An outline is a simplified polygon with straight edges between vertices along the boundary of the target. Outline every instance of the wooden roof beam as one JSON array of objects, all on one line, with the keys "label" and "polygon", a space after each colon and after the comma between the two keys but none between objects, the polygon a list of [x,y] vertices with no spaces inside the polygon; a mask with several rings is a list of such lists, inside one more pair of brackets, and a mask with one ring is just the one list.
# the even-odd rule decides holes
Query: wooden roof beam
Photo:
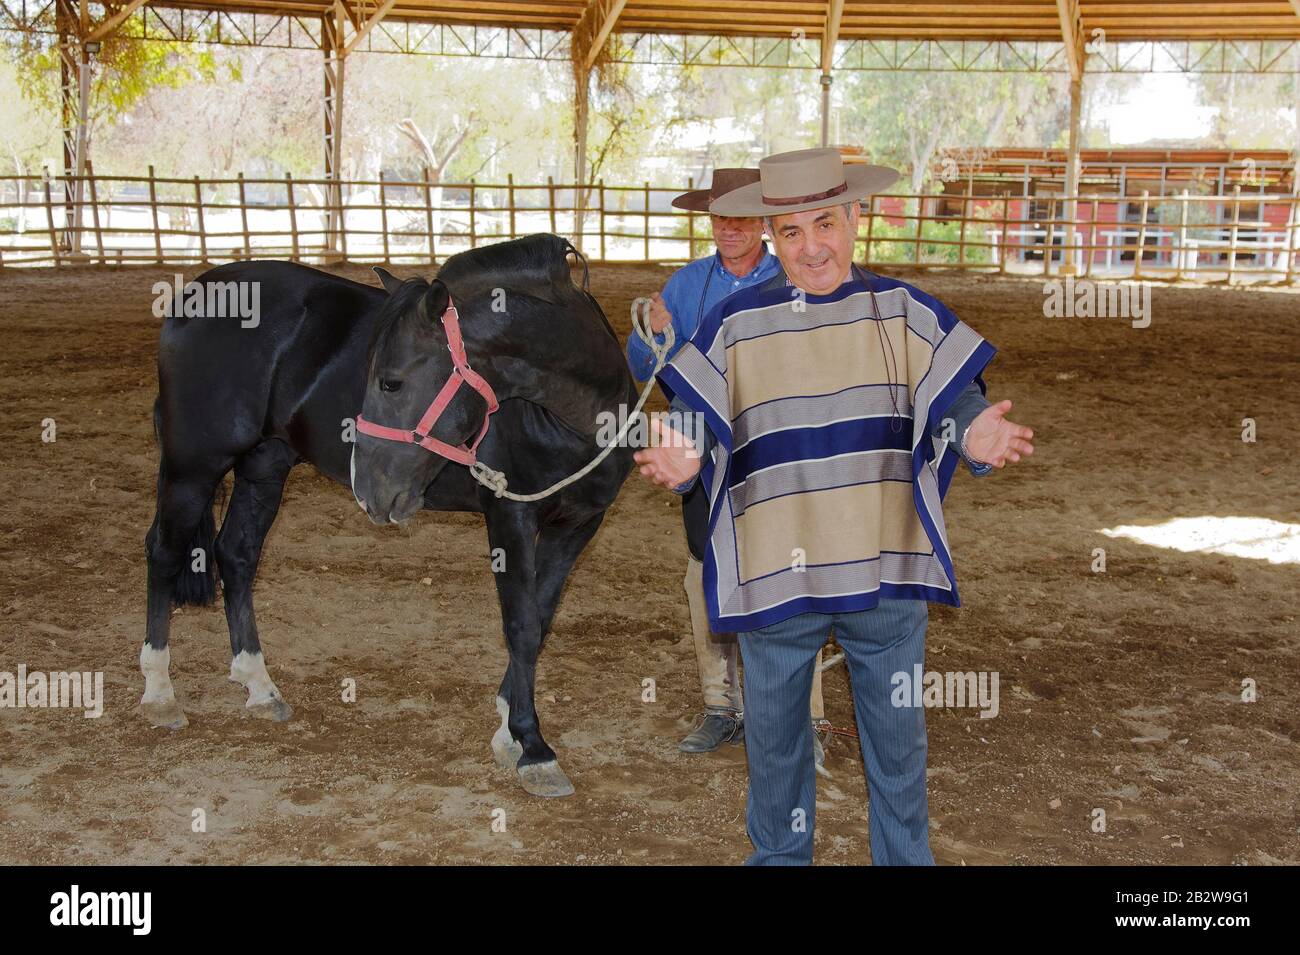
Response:
[{"label": "wooden roof beam", "polygon": [[384,0],[383,4],[363,23],[359,26],[351,39],[344,48],[343,56],[350,54],[356,46],[360,44],[374,27],[389,13],[396,4],[396,0]]},{"label": "wooden roof beam", "polygon": [[585,54],[583,66],[584,71],[590,71],[625,7],[627,0],[589,0],[574,30],[586,22],[592,22],[592,41]]},{"label": "wooden roof beam", "polygon": [[1079,81],[1082,76],[1084,63],[1083,32],[1078,0],[1057,0],[1057,7],[1062,39],[1064,44],[1072,80]]},{"label": "wooden roof beam", "polygon": [[[116,12],[104,20],[86,35],[86,42],[98,42],[110,35],[128,18],[149,0],[130,0]],[[86,9],[89,4],[83,4],[82,9]]]},{"label": "wooden roof beam", "polygon": [[835,46],[838,41],[844,8],[844,0],[828,0],[825,24],[822,35],[821,54],[821,71],[824,75],[830,73],[833,64]]}]

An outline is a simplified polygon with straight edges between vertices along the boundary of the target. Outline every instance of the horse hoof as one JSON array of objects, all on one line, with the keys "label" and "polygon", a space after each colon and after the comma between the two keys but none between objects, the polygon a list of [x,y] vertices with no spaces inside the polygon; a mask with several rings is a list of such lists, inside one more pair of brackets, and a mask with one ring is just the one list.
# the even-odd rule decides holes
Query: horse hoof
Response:
[{"label": "horse hoof", "polygon": [[174,700],[164,702],[141,703],[141,712],[152,726],[172,730],[178,730],[188,726],[188,720],[178,702]]},{"label": "horse hoof", "polygon": [[523,788],[531,795],[550,798],[572,795],[575,790],[570,780],[559,766],[557,761],[553,761],[519,766],[517,770]]},{"label": "horse hoof", "polygon": [[291,706],[282,699],[273,699],[266,702],[255,704],[248,704],[246,708],[249,714],[257,718],[280,722],[291,720],[293,711]]}]

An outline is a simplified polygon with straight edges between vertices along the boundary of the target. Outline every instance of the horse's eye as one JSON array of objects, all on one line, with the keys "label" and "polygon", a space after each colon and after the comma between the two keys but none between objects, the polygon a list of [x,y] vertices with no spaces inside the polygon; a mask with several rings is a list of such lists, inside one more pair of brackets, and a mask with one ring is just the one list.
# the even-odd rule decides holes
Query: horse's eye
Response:
[{"label": "horse's eye", "polygon": [[396,392],[400,390],[402,383],[400,380],[385,379],[380,379],[380,385],[381,391],[388,392]]}]

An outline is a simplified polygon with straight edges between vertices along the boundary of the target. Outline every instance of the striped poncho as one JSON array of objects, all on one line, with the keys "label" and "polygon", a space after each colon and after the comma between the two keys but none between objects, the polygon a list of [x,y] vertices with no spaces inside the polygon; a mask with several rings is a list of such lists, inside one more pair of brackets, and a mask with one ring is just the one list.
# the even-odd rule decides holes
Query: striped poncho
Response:
[{"label": "striped poncho", "polygon": [[959,457],[949,441],[932,436],[955,397],[980,374],[996,350],[935,299],[906,284],[855,270],[855,277],[828,296],[806,296],[791,286],[755,287],[730,296],[710,311],[694,336],[658,374],[666,393],[703,415],[717,443],[700,474],[710,499],[709,543],[703,574],[711,624],[715,632],[752,631],[803,612],[837,613],[873,608],[881,597],[959,604],[941,505]]}]

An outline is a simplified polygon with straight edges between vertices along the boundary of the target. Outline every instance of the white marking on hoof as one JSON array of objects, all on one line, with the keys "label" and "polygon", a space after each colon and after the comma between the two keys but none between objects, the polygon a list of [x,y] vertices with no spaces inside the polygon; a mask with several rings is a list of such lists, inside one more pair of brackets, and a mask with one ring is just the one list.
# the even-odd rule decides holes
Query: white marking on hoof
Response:
[{"label": "white marking on hoof", "polygon": [[243,685],[249,690],[249,696],[245,706],[255,715],[279,721],[288,720],[292,714],[292,709],[283,698],[266,670],[263,654],[241,651],[232,660],[229,680]]},{"label": "white marking on hoof", "polygon": [[556,760],[543,763],[531,764],[518,767],[520,781],[525,791],[533,795],[550,798],[572,795],[576,791],[567,776],[560,768]]},{"label": "white marking on hoof", "polygon": [[142,647],[140,658],[140,667],[145,679],[145,690],[140,704],[165,703],[175,701],[174,690],[169,674],[170,660],[170,651],[169,646],[157,651],[146,642]]},{"label": "white marking on hoof", "polygon": [[515,769],[523,751],[521,744],[514,739],[508,727],[509,707],[507,702],[502,697],[496,696],[496,708],[501,718],[501,725],[493,736],[491,744],[493,753],[497,763],[502,769]]},{"label": "white marking on hoof", "polygon": [[169,673],[170,661],[169,646],[158,651],[145,642],[140,653],[140,667],[145,679],[145,689],[141,701],[142,711],[150,723],[158,728],[181,729],[189,723],[176,699]]}]

